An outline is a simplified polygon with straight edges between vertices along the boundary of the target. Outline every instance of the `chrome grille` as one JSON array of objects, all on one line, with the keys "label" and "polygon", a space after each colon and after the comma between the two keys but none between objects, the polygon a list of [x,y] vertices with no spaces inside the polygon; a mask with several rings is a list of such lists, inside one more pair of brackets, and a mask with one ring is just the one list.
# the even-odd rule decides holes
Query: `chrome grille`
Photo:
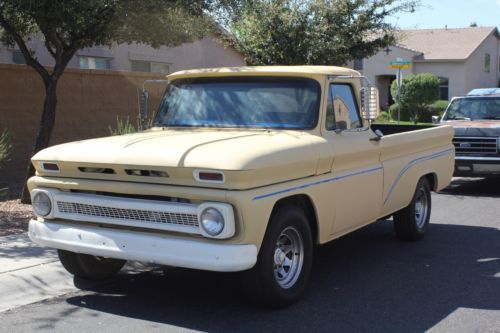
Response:
[{"label": "chrome grille", "polygon": [[498,154],[498,143],[496,137],[457,137],[453,138],[456,154]]},{"label": "chrome grille", "polygon": [[146,210],[135,209],[119,208],[73,202],[57,201],[57,205],[59,212],[66,214],[74,214],[87,217],[96,217],[117,220],[123,220],[140,222],[155,223],[167,225],[198,227],[198,218],[196,214],[190,214],[166,212]]}]

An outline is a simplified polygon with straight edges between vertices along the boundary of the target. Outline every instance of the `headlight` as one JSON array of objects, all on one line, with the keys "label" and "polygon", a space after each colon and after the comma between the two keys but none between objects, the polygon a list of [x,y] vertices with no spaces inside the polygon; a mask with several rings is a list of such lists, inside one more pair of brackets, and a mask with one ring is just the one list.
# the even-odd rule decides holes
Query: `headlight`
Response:
[{"label": "headlight", "polygon": [[216,236],[220,234],[224,228],[225,223],[224,218],[221,212],[215,208],[207,208],[201,213],[200,218],[202,227],[207,234],[211,236]]},{"label": "headlight", "polygon": [[44,192],[39,192],[35,193],[32,199],[32,206],[35,213],[35,214],[43,217],[49,215],[52,209],[52,206],[50,197]]}]

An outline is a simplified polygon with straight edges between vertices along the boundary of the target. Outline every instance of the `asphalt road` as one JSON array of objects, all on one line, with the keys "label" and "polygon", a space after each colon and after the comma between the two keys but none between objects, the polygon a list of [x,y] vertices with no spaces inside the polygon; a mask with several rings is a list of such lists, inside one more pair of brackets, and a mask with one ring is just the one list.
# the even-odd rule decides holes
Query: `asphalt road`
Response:
[{"label": "asphalt road", "polygon": [[239,293],[237,274],[220,274],[158,267],[138,273],[123,272],[104,286],[89,288],[82,281],[74,280],[80,290],[63,296],[0,313],[0,332],[30,332],[34,331],[77,332],[173,332],[189,330],[215,332],[433,332],[500,332],[500,180],[481,180],[457,179],[445,192],[433,196],[433,210],[430,229],[422,241],[411,243],[400,242],[393,234],[391,221],[380,221],[320,248],[316,251],[310,287],[305,299],[285,309],[277,310],[260,309],[245,303]]}]

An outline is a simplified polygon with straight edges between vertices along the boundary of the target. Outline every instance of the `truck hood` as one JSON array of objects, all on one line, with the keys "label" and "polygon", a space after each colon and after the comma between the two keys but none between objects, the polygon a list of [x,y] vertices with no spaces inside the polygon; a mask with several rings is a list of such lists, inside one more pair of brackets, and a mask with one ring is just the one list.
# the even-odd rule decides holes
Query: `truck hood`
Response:
[{"label": "truck hood", "polygon": [[478,137],[487,136],[497,137],[500,136],[500,121],[488,120],[481,121],[446,121],[442,124],[450,125],[454,128],[456,136],[474,136]]},{"label": "truck hood", "polygon": [[[179,185],[214,187],[237,189],[261,186],[282,181],[315,175],[320,157],[321,146],[326,142],[320,137],[306,132],[296,131],[238,130],[191,129],[154,129],[139,133],[73,142],[47,148],[34,156],[32,161],[39,175],[46,176],[160,183]],[[196,170],[218,170],[224,172],[225,182],[220,184],[197,182],[192,174]],[[56,162],[61,170],[57,173],[43,170],[39,162]],[[161,171],[146,175],[129,174],[126,170]],[[89,168],[94,169],[98,172],[88,172]]]}]

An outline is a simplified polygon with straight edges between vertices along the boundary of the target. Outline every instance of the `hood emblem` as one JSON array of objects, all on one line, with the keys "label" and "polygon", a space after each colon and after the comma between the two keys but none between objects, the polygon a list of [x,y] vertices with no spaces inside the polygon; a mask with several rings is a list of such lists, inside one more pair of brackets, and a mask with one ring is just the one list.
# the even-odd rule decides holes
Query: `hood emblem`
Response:
[{"label": "hood emblem", "polygon": [[460,143],[459,146],[461,148],[471,148],[471,144],[469,143]]}]

